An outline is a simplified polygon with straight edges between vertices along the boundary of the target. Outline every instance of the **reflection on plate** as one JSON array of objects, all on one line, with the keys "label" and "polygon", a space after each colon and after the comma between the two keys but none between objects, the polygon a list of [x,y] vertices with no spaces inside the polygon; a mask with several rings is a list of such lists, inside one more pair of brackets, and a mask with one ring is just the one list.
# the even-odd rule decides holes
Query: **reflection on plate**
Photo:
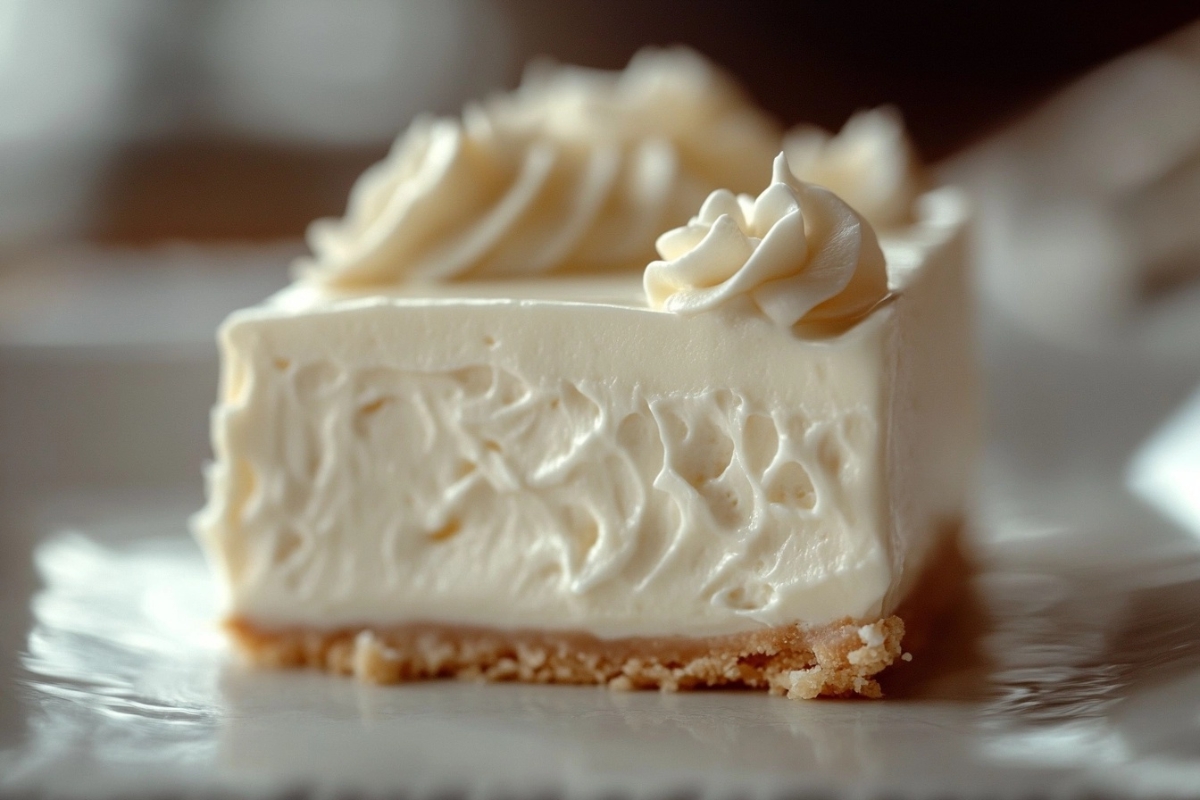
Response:
[{"label": "reflection on plate", "polygon": [[126,540],[68,531],[41,542],[34,556],[44,587],[33,601],[33,625],[22,660],[22,693],[30,724],[23,745],[0,756],[0,789],[48,788],[67,797],[176,788],[274,794],[282,787],[314,786],[335,789],[484,790],[576,794],[690,791],[705,794],[807,788],[881,790],[896,795],[913,793],[1097,791],[1191,794],[1200,783],[1200,555],[1083,562],[1073,555],[1082,542],[1069,531],[994,539],[980,549],[976,595],[942,628],[946,638],[892,676],[886,702],[795,702],[737,691],[689,694],[617,693],[594,688],[436,683],[378,688],[316,674],[250,672],[230,661],[213,623],[216,606],[201,555],[182,533],[181,515],[141,524],[162,533]]},{"label": "reflection on plate", "polygon": [[1200,537],[1200,388],[1137,452],[1130,464],[1127,476],[1128,484],[1133,491],[1183,528]]}]

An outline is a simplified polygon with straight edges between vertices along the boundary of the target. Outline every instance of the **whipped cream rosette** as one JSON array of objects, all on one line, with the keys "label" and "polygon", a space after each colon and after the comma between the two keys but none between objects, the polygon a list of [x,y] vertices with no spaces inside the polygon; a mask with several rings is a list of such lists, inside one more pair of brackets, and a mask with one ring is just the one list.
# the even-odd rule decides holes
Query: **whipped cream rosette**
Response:
[{"label": "whipped cream rosette", "polygon": [[315,222],[308,233],[313,255],[298,262],[299,274],[345,288],[393,285],[409,281],[432,281],[570,272],[588,273],[639,269],[654,256],[653,241],[661,231],[684,221],[708,192],[722,185],[745,191],[762,183],[770,156],[777,151],[780,133],[767,116],[753,107],[731,80],[690,50],[641,52],[622,73],[543,65],[530,70],[518,91],[467,108],[461,119],[424,117],[415,121],[385,160],[365,173],[353,189],[344,218]]},{"label": "whipped cream rosette", "polygon": [[876,228],[891,229],[908,225],[915,221],[915,202],[929,184],[906,133],[900,114],[893,108],[883,107],[854,114],[836,135],[815,126],[799,125],[790,130],[784,140],[784,150],[793,173],[801,180],[828,188],[848,203]]},{"label": "whipped cream rosette", "polygon": [[652,262],[644,272],[644,286],[650,306],[684,315],[712,309],[740,297],[748,297],[762,313],[779,325],[790,327],[803,320],[813,322],[852,319],[865,313],[888,293],[884,254],[869,223],[830,190],[796,180],[783,153],[774,160],[772,184],[756,198],[720,190],[712,193],[688,225],[667,232],[658,239],[657,248],[663,260]]}]

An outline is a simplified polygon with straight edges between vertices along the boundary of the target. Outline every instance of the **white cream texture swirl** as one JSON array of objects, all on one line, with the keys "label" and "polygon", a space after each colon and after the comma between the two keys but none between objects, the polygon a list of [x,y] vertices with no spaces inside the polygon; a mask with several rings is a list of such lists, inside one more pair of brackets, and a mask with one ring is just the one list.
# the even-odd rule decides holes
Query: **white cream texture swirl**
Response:
[{"label": "white cream texture swirl", "polygon": [[891,229],[911,224],[914,220],[914,204],[927,182],[915,153],[907,137],[899,113],[892,108],[884,107],[856,113],[848,119],[839,134],[833,135],[817,126],[801,125],[790,130],[784,140],[784,149],[793,172],[800,180],[826,187],[843,199],[877,229]]},{"label": "white cream texture swirl", "polygon": [[755,108],[732,81],[696,53],[679,49],[638,53],[623,72],[614,73],[553,65],[534,65],[516,91],[467,108],[461,118],[418,118],[384,161],[364,173],[352,191],[344,218],[314,222],[308,234],[313,256],[298,261],[297,274],[348,289],[410,282],[484,278],[563,272],[598,272],[640,268],[653,257],[653,239],[663,230],[686,220],[709,191],[724,185],[747,191],[761,184],[782,135],[767,116]]},{"label": "white cream texture swirl", "polygon": [[873,230],[861,216],[828,189],[797,181],[783,153],[774,160],[772,184],[756,198],[721,189],[712,193],[689,224],[659,236],[656,246],[663,260],[652,262],[644,272],[644,287],[650,307],[684,315],[712,309],[738,298],[748,297],[760,311],[777,324],[788,328],[801,321],[824,322],[857,318],[879,302],[888,293],[885,260]]}]

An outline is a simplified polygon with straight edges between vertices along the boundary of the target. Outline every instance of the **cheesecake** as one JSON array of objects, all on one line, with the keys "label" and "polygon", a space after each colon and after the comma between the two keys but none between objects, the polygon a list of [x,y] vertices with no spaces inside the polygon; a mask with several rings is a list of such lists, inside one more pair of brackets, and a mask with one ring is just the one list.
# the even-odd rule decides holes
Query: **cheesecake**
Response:
[{"label": "cheesecake", "polygon": [[[964,271],[965,201],[954,189],[920,190],[893,180],[879,229],[834,190],[801,178],[839,138],[821,142],[798,169],[789,162],[787,137],[719,71],[688,51],[650,51],[616,74],[541,65],[516,92],[466,110],[460,119],[419,119],[353,192],[345,218],[315,225],[292,287],[227,319],[219,333],[222,362],[206,507],[193,522],[224,594],[226,627],[239,652],[256,665],[313,667],[383,683],[443,677],[675,689],[744,685],[796,698],[881,694],[878,673],[905,658],[905,628],[927,623],[954,566],[947,557],[967,512],[976,441],[970,319]],[[844,192],[877,178],[878,159],[842,160],[836,170]]]}]

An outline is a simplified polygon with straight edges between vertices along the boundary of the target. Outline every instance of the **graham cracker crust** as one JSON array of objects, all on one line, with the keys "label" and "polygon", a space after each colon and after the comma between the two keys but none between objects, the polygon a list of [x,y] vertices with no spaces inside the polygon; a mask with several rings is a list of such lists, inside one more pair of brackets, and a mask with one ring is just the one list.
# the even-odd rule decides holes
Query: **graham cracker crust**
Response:
[{"label": "graham cracker crust", "polygon": [[419,624],[327,630],[312,628],[266,629],[245,618],[230,618],[224,625],[240,652],[254,665],[271,668],[314,668],[380,685],[435,678],[493,681],[605,685],[614,689],[656,689],[671,691],[723,687],[762,689],[793,699],[858,696],[878,699],[883,693],[875,676],[898,660],[912,660],[901,648],[908,618],[914,623],[915,644],[934,635],[937,615],[957,594],[968,570],[955,533],[945,538],[939,554],[929,562],[919,583],[896,615],[872,621],[845,619],[823,626],[787,625],[743,633],[710,637],[641,637],[602,639],[581,631],[505,630],[455,625]]},{"label": "graham cracker crust", "polygon": [[901,657],[904,622],[895,616],[865,624],[847,619],[814,629],[793,625],[717,637],[626,638],[606,641],[582,632],[508,631],[445,625],[417,625],[328,631],[296,629],[268,632],[245,620],[231,620],[226,627],[243,653],[256,665],[272,667],[310,667],[384,684],[431,678],[450,678],[538,683],[601,684],[616,689],[659,689],[669,691],[726,686],[769,689],[770,693],[806,699],[822,696],[882,696],[875,675]]}]

